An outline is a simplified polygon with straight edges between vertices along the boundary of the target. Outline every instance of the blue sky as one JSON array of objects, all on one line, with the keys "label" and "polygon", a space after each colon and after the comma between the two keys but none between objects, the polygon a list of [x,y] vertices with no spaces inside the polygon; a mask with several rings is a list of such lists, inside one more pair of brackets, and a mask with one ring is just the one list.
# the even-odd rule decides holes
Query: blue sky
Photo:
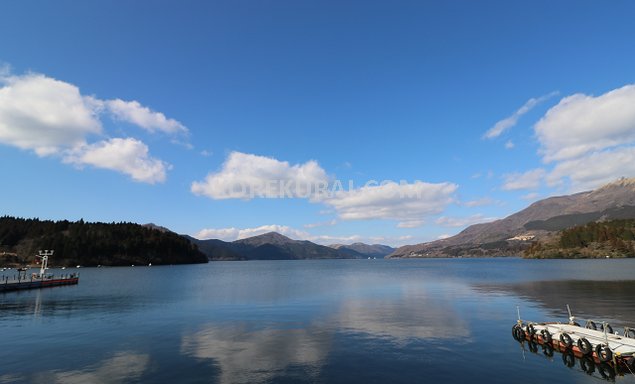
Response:
[{"label": "blue sky", "polygon": [[631,27],[635,6],[631,1],[534,1],[530,2],[488,1],[171,1],[25,1],[0,3],[0,214],[69,220],[155,222],[182,234],[229,240],[275,230],[297,239],[307,239],[326,244],[360,241],[402,246],[455,234],[470,224],[504,217],[544,197],[591,189],[622,176],[635,177],[635,28]]}]

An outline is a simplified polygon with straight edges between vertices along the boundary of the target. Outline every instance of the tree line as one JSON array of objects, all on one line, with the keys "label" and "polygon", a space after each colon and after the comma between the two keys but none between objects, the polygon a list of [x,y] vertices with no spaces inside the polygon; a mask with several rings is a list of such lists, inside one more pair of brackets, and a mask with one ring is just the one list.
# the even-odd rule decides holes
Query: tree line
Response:
[{"label": "tree line", "polygon": [[591,257],[635,257],[635,219],[624,219],[589,223],[560,231],[554,240],[543,242],[534,242],[525,252],[525,256],[542,258],[553,257],[570,257],[574,258]]},{"label": "tree line", "polygon": [[[0,220],[0,263],[9,264],[34,264],[38,251],[45,249],[56,251],[48,263],[57,266],[94,266],[99,265],[108,266],[127,265],[203,263],[208,259],[187,239],[173,232],[158,230],[129,222],[107,223],[63,220],[58,221],[18,218],[4,215]],[[6,260],[1,260],[4,253]]]}]

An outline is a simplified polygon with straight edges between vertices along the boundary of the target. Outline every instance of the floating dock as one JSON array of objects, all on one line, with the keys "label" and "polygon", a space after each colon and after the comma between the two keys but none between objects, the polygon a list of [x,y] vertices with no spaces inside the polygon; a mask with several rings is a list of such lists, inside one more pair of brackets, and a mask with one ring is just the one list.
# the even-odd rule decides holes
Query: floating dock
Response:
[{"label": "floating dock", "polygon": [[574,365],[577,357],[580,361],[580,366],[585,372],[590,373],[597,367],[603,378],[614,378],[616,374],[627,373],[635,374],[635,328],[624,327],[623,332],[615,332],[608,323],[589,320],[583,326],[576,322],[576,318],[570,315],[568,323],[548,322],[532,322],[519,319],[512,329],[512,336],[520,342],[528,342],[530,350],[537,351],[538,345],[542,346],[544,355],[552,356],[554,351],[562,352],[564,364],[570,366]]},{"label": "floating dock", "polygon": [[16,270],[19,274],[12,276],[2,276],[0,283],[0,292],[14,291],[18,290],[33,289],[69,285],[75,285],[79,283],[79,273],[74,273],[68,274],[57,277],[51,274],[46,273],[48,262],[48,258],[53,255],[53,251],[40,251],[36,257],[41,258],[41,265],[39,273],[33,273],[27,277],[28,268],[20,268]]},{"label": "floating dock", "polygon": [[19,290],[32,289],[50,287],[68,285],[75,285],[79,283],[79,276],[76,274],[70,274],[68,275],[63,275],[59,277],[55,277],[51,275],[46,275],[41,278],[39,277],[34,277],[23,279],[14,279],[6,277],[0,283],[0,292],[14,291]]}]

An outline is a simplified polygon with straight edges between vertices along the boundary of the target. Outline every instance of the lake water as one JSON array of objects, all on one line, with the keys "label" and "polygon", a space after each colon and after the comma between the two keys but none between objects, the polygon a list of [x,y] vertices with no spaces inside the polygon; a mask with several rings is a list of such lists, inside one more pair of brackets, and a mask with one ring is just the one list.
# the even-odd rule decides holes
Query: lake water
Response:
[{"label": "lake water", "polygon": [[[522,318],[534,321],[567,321],[566,304],[581,318],[606,319],[616,328],[635,324],[635,260],[433,259],[429,260],[352,260],[217,262],[206,265],[81,269],[80,285],[0,294],[0,382],[71,383],[407,383],[419,382],[436,383],[597,383],[601,378],[597,371],[590,376],[582,371],[578,361],[572,369],[564,365],[560,353],[548,358],[540,350],[534,353],[511,337],[511,328],[517,319],[516,306],[520,306]],[[635,375],[616,376],[616,382],[635,383]]]}]

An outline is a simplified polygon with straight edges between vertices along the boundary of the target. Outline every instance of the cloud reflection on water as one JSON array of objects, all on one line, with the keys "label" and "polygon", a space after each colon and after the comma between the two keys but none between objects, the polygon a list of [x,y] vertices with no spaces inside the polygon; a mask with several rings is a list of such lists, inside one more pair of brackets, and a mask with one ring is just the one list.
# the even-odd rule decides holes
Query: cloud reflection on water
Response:
[{"label": "cloud reflection on water", "polygon": [[[150,357],[148,354],[142,354],[131,352],[118,352],[113,356],[105,360],[98,365],[80,370],[76,370],[61,372],[42,372],[37,374],[28,380],[23,380],[38,383],[66,383],[70,384],[77,383],[107,383],[111,384],[122,383],[126,383],[140,379],[149,367]],[[19,381],[23,381],[21,377]]]},{"label": "cloud reflection on water", "polygon": [[220,383],[240,383],[270,380],[291,365],[304,366],[304,375],[309,375],[318,371],[330,348],[331,335],[322,329],[311,327],[296,329],[261,329],[253,330],[243,324],[219,326],[210,325],[199,331],[183,337],[181,347],[181,353],[201,359],[213,359],[221,368]]},{"label": "cloud reflection on water", "polygon": [[443,292],[436,292],[437,296],[424,290],[411,287],[405,291],[399,301],[391,297],[375,299],[355,300],[349,300],[343,303],[335,321],[339,328],[351,332],[359,332],[366,333],[375,337],[390,338],[400,342],[417,339],[467,339],[470,335],[469,324],[453,309],[451,297],[443,297]]},{"label": "cloud reflection on water", "polygon": [[452,299],[439,292],[429,292],[420,286],[402,286],[399,294],[386,296],[353,298],[339,302],[334,312],[312,318],[307,326],[300,328],[288,328],[284,321],[264,328],[252,322],[214,324],[209,322],[197,331],[182,336],[181,353],[187,356],[209,360],[220,369],[220,383],[241,383],[271,380],[279,375],[290,376],[294,370],[305,377],[316,378],[328,358],[336,338],[346,335],[362,335],[366,340],[381,339],[400,344],[416,341],[440,339],[469,340],[470,334],[469,325],[452,306]]}]

